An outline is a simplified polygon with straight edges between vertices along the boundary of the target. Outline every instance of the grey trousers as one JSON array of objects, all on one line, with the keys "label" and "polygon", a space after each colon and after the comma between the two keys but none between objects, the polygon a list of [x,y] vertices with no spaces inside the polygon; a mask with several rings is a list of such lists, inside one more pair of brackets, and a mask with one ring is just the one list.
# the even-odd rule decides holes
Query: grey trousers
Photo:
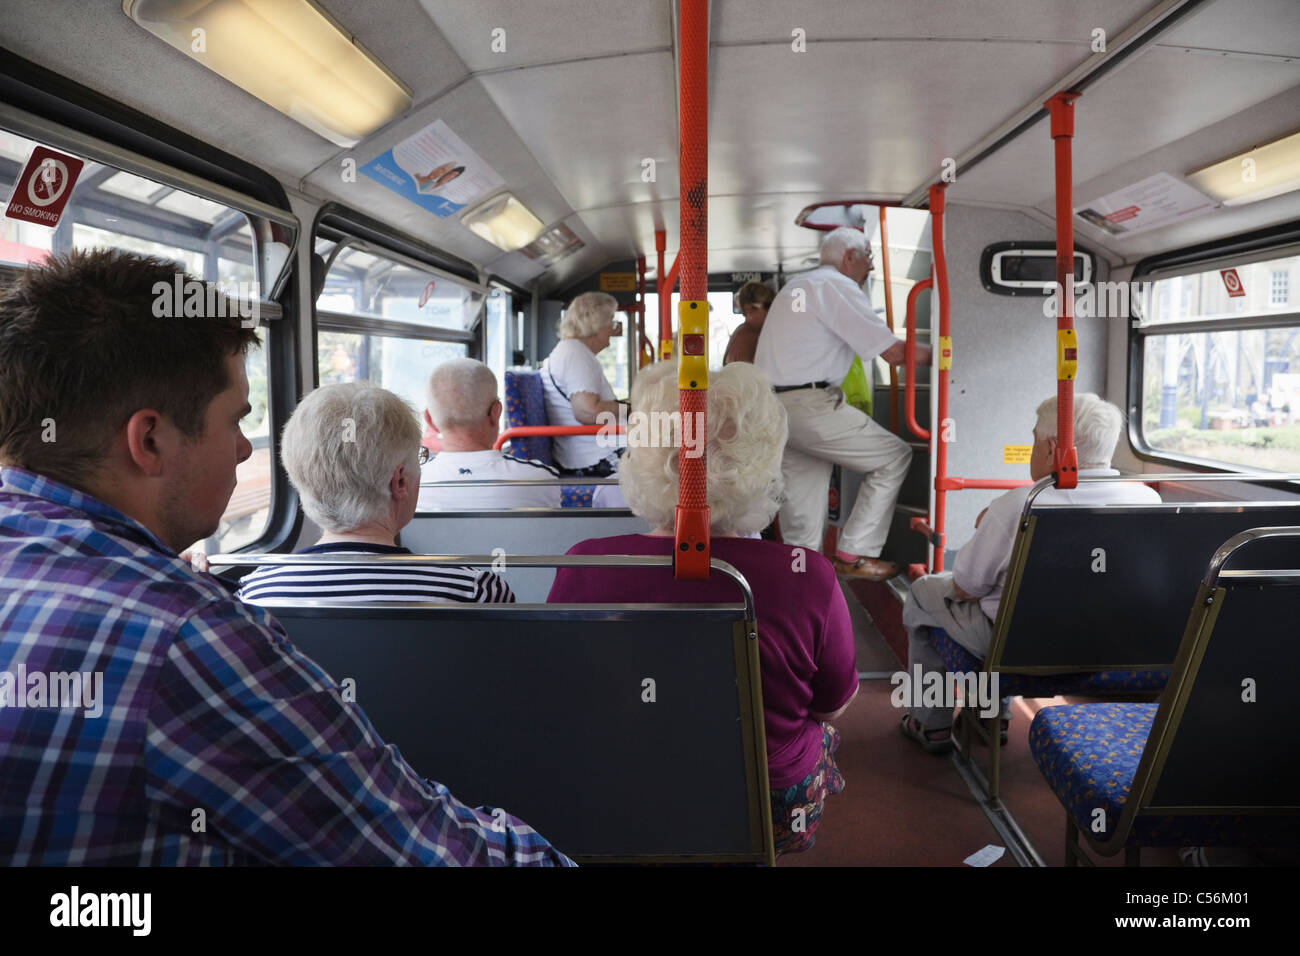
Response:
[{"label": "grey trousers", "polygon": [[[992,637],[992,623],[982,610],[978,601],[960,601],[955,597],[951,571],[921,577],[912,583],[910,600],[903,607],[903,622],[908,632],[908,674],[915,674],[915,667],[919,664],[924,675],[935,671],[942,677],[948,669],[929,638],[929,627],[943,628],[953,640],[981,659],[987,656]],[[912,706],[909,711],[927,731],[951,727],[952,711],[946,708]]]}]

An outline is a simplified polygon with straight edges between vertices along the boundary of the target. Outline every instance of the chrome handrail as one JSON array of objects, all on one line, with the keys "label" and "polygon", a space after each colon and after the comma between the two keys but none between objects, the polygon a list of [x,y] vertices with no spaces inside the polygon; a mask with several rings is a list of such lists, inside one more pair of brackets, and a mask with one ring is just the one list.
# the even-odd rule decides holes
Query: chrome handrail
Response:
[{"label": "chrome handrail", "polygon": [[[1238,481],[1268,483],[1277,482],[1300,482],[1300,474],[1254,473],[1146,473],[1141,475],[1079,476],[1077,480],[1079,484],[1088,483],[1101,483],[1169,481],[1181,482],[1196,481]],[[1022,510],[1022,522],[1028,518],[1030,509],[1036,497],[1044,490],[1055,485],[1055,478],[1051,476],[1039,480],[1033,485]]]},{"label": "chrome handrail", "polygon": [[[401,565],[412,566],[524,567],[547,568],[579,567],[673,567],[673,558],[669,556],[573,555],[405,555],[357,553],[307,554],[236,554],[213,554],[207,558],[210,568],[237,566]],[[728,562],[712,557],[710,567],[732,578],[742,591],[747,621],[756,621],[754,596],[750,586],[741,572]]]},{"label": "chrome handrail", "polygon": [[1255,541],[1273,537],[1300,537],[1300,526],[1286,526],[1284,527],[1262,527],[1245,530],[1234,535],[1223,543],[1216,551],[1209,563],[1203,582],[1206,587],[1212,590],[1216,587],[1220,576],[1229,576],[1236,578],[1254,579],[1264,577],[1276,577],[1287,579],[1300,576],[1300,572],[1289,569],[1229,572],[1223,571],[1223,565],[1238,550]]}]

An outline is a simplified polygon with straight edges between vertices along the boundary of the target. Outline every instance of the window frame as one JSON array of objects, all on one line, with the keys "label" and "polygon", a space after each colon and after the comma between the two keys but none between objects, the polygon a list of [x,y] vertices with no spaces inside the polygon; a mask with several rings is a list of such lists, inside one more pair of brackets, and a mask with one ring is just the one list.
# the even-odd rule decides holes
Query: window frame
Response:
[{"label": "window frame", "polygon": [[[1151,335],[1188,334],[1280,328],[1300,328],[1300,310],[1172,323],[1158,323],[1141,326],[1131,301],[1128,319],[1127,368],[1127,436],[1131,451],[1140,461],[1179,468],[1218,473],[1237,473],[1245,468],[1228,462],[1177,454],[1150,446],[1143,434],[1142,412],[1144,399],[1144,340]],[[1130,281],[1164,279],[1239,266],[1268,259],[1300,254],[1300,219],[1277,226],[1159,254],[1140,260],[1134,268]]]},{"label": "window frame", "polygon": [[[357,314],[318,309],[316,297],[311,301],[311,347],[314,355],[320,331],[328,331],[447,342],[467,345],[470,356],[482,360],[483,334],[488,284],[479,281],[477,273],[470,264],[445,255],[435,248],[340,204],[330,203],[321,207],[312,225],[309,241],[312,251],[321,238],[337,243],[325,260],[323,275],[327,276],[335,258],[346,248],[356,249],[391,259],[415,269],[448,279],[483,295],[477,314],[469,328],[463,331],[418,325]],[[312,389],[319,387],[319,375],[313,364]]]},{"label": "window frame", "polygon": [[[282,320],[299,314],[297,248],[305,232],[281,183],[268,172],[90,88],[7,51],[1,60],[0,124],[20,135],[243,212],[251,221],[255,267],[261,273],[263,224],[287,237],[288,252],[277,276],[264,291],[261,307],[267,364],[267,399],[270,428],[269,448],[273,463],[278,460],[278,437],[293,408],[301,385],[296,357],[299,347],[299,322]],[[273,467],[268,521],[260,536],[237,550],[253,552],[276,551],[298,536],[303,522],[295,493],[282,468]]]}]

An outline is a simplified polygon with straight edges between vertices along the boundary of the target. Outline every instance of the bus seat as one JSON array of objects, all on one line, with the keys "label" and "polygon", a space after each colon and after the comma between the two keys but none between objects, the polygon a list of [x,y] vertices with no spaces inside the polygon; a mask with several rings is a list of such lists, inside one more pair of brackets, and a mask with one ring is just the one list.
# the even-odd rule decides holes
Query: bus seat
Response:
[{"label": "bus seat", "polygon": [[[505,370],[504,396],[507,428],[523,426],[544,426],[550,424],[547,416],[541,376],[540,372],[524,369]],[[535,460],[550,465],[554,464],[551,439],[545,435],[510,438],[512,457]],[[561,505],[567,508],[591,508],[594,491],[594,486],[570,485],[561,487]]]},{"label": "bus seat", "polygon": [[[401,531],[401,544],[418,554],[474,554],[489,553],[498,548],[510,553],[541,555],[563,553],[579,542],[587,539],[649,532],[648,524],[628,511],[598,512],[565,510],[532,510],[481,512],[421,512]],[[507,563],[502,574],[520,603],[545,603],[555,576],[554,567],[518,567]]]},{"label": "bus seat", "polygon": [[[1149,697],[1163,688],[1179,645],[1186,614],[1208,562],[1224,539],[1255,526],[1300,524],[1300,502],[1246,501],[1092,506],[1030,506],[1020,524],[987,659],[980,661],[945,635],[934,641],[948,668],[958,672],[986,670],[999,673],[999,696],[1047,697],[1068,694],[1104,697]],[[1000,733],[990,733],[989,797],[999,798]],[[1266,559],[1283,559],[1283,542],[1268,540],[1257,548]],[[969,714],[962,713],[959,738],[962,754],[969,754]]]},{"label": "bus seat", "polygon": [[[1294,620],[1300,610],[1300,573],[1293,562],[1300,527],[1248,530],[1231,538],[1211,563],[1193,600],[1169,683],[1159,703],[1099,703],[1046,708],[1035,717],[1029,735],[1034,760],[1067,811],[1067,866],[1076,863],[1079,831],[1100,854],[1113,855],[1124,847],[1135,864],[1141,846],[1221,845],[1270,847],[1300,845],[1300,759],[1283,738],[1300,716],[1300,704],[1278,669],[1293,651],[1292,633],[1277,622]],[[1251,564],[1249,569],[1222,570],[1232,549]],[[1290,561],[1278,562],[1277,544],[1291,548]]]},{"label": "bus seat", "polygon": [[[541,374],[533,370],[509,369],[504,372],[504,399],[507,428],[526,426],[544,426],[550,424],[547,416]],[[513,457],[535,460],[550,465],[554,464],[550,438],[543,436],[530,436],[510,439]]]},{"label": "bus seat", "polygon": [[[702,605],[431,605],[311,606],[266,602],[295,645],[337,681],[352,680],[356,701],[378,731],[419,773],[444,784],[464,803],[500,807],[524,820],[578,862],[774,862],[758,652],[752,616],[752,596],[744,585],[745,602]],[[665,563],[671,559],[621,558],[629,564]]]}]

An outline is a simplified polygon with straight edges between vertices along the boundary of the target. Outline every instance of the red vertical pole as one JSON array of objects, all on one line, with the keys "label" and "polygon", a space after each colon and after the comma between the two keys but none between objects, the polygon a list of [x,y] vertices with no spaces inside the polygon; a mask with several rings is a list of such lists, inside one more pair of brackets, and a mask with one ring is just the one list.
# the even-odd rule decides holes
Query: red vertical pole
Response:
[{"label": "red vertical pole", "polygon": [[[887,225],[887,208],[882,205],[879,209],[879,218],[881,241],[883,282],[884,286],[887,324],[890,331],[894,332],[894,322],[892,302],[892,292]],[[891,364],[889,368],[890,388],[890,412],[891,430],[897,435],[900,430],[898,395],[898,375],[896,366]]]},{"label": "red vertical pole", "polygon": [[675,281],[675,263],[673,276],[669,277],[665,272],[666,233],[665,229],[656,229],[655,236],[657,259],[656,284],[659,321],[658,339],[661,344],[656,358],[661,359],[667,357],[663,350],[662,343],[671,341],[671,330],[670,309],[672,286]]},{"label": "red vertical pole", "polygon": [[938,371],[936,419],[932,426],[932,445],[935,451],[936,473],[934,521],[932,529],[937,538],[933,566],[933,572],[941,572],[944,567],[945,525],[946,517],[946,493],[940,481],[947,476],[947,447],[945,423],[948,417],[948,380],[952,354],[947,266],[943,235],[946,183],[933,184],[929,190],[929,205],[932,227],[932,245],[934,268],[934,292],[939,298],[938,335],[931,338],[937,360]]},{"label": "red vertical pole", "polygon": [[1073,423],[1073,382],[1077,369],[1078,345],[1073,323],[1073,296],[1074,274],[1072,187],[1072,139],[1074,131],[1073,102],[1080,94],[1062,91],[1043,104],[1049,109],[1051,135],[1054,142],[1057,240],[1058,327],[1057,341],[1058,418],[1054,471],[1057,487],[1067,489],[1077,487],[1077,452],[1074,444]]},{"label": "red vertical pole", "polygon": [[646,287],[646,275],[647,269],[645,255],[637,258],[637,300],[640,307],[636,320],[636,328],[634,333],[637,337],[635,352],[637,356],[637,368],[643,368],[653,361],[653,348],[648,348],[650,342],[647,331],[645,307]]},{"label": "red vertical pole", "polygon": [[679,36],[680,78],[680,224],[681,300],[679,306],[680,354],[678,372],[679,398],[683,435],[689,427],[700,440],[689,448],[684,440],[679,448],[679,500],[675,517],[674,571],[677,578],[705,578],[709,577],[710,522],[706,491],[706,457],[703,446],[707,406],[708,371],[707,232],[708,195],[707,166],[708,105],[707,96],[708,50],[708,0],[680,0]]}]

